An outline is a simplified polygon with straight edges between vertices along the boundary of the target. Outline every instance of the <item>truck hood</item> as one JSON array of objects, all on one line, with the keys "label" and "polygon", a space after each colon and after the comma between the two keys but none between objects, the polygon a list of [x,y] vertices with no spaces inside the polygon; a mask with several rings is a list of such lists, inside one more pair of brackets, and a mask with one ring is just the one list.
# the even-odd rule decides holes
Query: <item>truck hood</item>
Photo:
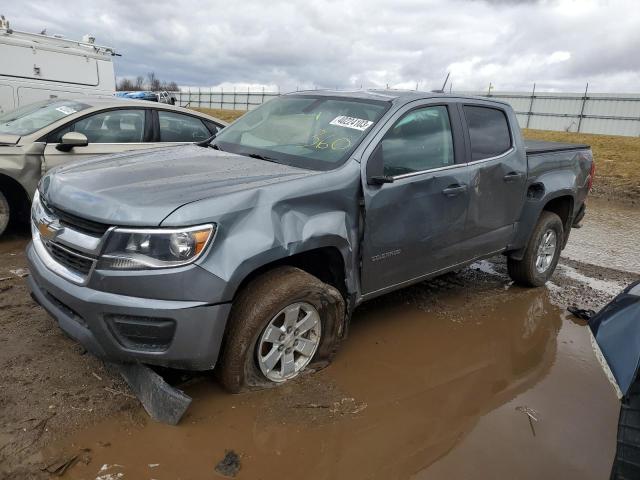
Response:
[{"label": "truck hood", "polygon": [[180,146],[124,153],[91,159],[55,169],[42,180],[40,190],[48,204],[75,215],[102,223],[117,225],[156,226],[175,209],[189,203],[238,191],[263,187],[272,184],[316,174],[316,172],[193,145]]}]

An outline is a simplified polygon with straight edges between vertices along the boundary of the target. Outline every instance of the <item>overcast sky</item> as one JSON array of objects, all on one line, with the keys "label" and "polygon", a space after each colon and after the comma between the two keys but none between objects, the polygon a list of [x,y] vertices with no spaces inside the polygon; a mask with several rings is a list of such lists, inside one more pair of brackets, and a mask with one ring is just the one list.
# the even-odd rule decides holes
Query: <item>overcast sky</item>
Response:
[{"label": "overcast sky", "polygon": [[86,33],[94,34],[97,43],[114,47],[123,56],[115,59],[116,77],[133,76],[153,71],[162,79],[186,86],[259,86],[286,91],[305,88],[389,87],[431,89],[440,88],[449,70],[454,90],[486,89],[491,81],[496,90],[530,90],[535,81],[539,90],[582,91],[588,80],[591,92],[640,92],[640,0],[519,1],[515,0],[364,0],[342,1],[318,0],[238,0],[234,1],[190,0],[153,1],[87,0],[17,0],[3,3],[2,11],[16,30],[64,34],[66,38],[79,39]]}]

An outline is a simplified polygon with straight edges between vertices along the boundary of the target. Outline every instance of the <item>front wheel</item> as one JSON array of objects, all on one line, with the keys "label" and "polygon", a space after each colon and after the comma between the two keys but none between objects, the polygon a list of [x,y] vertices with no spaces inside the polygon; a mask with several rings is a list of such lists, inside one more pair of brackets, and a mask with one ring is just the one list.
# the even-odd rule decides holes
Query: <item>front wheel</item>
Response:
[{"label": "front wheel", "polygon": [[344,301],[338,290],[315,277],[297,268],[286,266],[277,268],[259,276],[246,285],[234,301],[219,367],[219,377],[222,384],[229,392],[236,393],[246,390],[276,386],[296,377],[306,370],[317,369],[327,365],[336,351],[344,319]]},{"label": "front wheel", "polygon": [[519,260],[508,258],[508,272],[513,281],[521,286],[536,287],[544,285],[552,275],[558,263],[564,236],[563,224],[559,216],[553,212],[543,211],[527,245],[523,258]]}]

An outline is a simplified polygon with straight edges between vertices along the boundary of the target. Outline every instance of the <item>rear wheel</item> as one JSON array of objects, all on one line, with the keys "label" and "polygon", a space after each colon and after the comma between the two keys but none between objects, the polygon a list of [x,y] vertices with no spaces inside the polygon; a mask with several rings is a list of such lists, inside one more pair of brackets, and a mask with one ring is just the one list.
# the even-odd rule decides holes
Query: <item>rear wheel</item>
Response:
[{"label": "rear wheel", "polygon": [[4,232],[9,224],[10,216],[10,205],[6,197],[2,191],[0,191],[0,237]]},{"label": "rear wheel", "polygon": [[297,377],[304,371],[316,370],[328,364],[336,351],[344,317],[344,300],[336,288],[297,268],[286,266],[277,268],[262,275],[248,283],[235,300],[229,320],[229,325],[218,370],[221,383],[229,392],[236,393],[246,390],[272,387]]},{"label": "rear wheel", "polygon": [[562,246],[563,232],[563,226],[560,217],[553,212],[543,211],[527,245],[523,258],[519,260],[508,258],[508,273],[514,282],[523,286],[536,287],[544,285],[552,275],[558,262]]}]

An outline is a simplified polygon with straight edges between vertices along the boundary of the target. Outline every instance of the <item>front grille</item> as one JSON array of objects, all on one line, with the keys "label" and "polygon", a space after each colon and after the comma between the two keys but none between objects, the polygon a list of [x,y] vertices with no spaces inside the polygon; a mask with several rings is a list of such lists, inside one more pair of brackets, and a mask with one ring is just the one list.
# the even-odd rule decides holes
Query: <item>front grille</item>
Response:
[{"label": "front grille", "polygon": [[58,219],[61,225],[66,226],[84,233],[92,235],[98,235],[102,236],[110,226],[100,223],[85,219],[63,211],[55,207],[53,207],[45,203],[41,197],[41,203],[43,207],[49,215]]},{"label": "front grille", "polygon": [[93,265],[93,260],[73,251],[73,250],[61,247],[55,243],[49,242],[45,244],[48,251],[56,261],[68,268],[84,275],[88,275]]}]

